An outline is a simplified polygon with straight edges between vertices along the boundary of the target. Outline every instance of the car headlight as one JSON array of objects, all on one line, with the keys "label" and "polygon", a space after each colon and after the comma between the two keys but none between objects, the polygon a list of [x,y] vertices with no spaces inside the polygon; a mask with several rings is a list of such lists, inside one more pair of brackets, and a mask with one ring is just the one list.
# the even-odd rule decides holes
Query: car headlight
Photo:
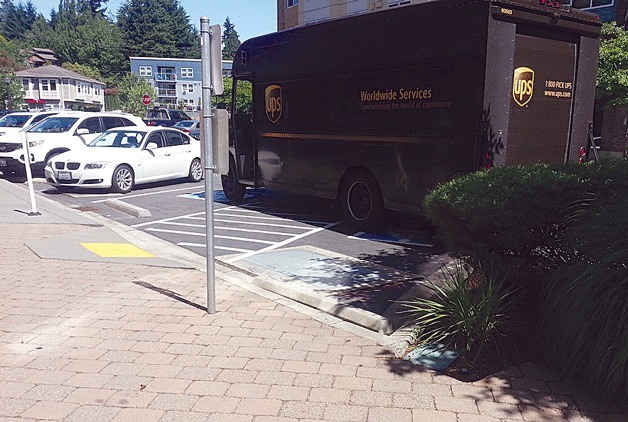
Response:
[{"label": "car headlight", "polygon": [[29,141],[28,145],[32,148],[43,144],[44,142],[44,140],[42,138],[41,140],[33,141]]},{"label": "car headlight", "polygon": [[0,132],[0,136],[2,136],[6,135],[6,132]]},{"label": "car headlight", "polygon": [[94,163],[88,163],[85,165],[85,169],[100,169],[104,168],[111,163],[107,162],[96,162]]}]

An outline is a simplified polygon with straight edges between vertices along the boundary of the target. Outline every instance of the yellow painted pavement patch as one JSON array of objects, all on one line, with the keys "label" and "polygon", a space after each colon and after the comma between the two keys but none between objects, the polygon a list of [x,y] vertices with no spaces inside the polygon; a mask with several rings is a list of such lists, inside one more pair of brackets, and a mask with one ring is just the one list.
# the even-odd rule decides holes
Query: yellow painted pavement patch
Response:
[{"label": "yellow painted pavement patch", "polygon": [[101,257],[108,258],[154,258],[154,255],[136,246],[129,243],[80,243],[82,246]]}]

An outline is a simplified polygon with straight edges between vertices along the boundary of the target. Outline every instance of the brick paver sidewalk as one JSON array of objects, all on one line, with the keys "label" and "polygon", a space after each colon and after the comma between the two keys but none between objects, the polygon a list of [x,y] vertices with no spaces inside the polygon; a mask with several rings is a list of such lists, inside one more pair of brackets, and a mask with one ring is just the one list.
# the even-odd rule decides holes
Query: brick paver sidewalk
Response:
[{"label": "brick paver sidewalk", "polygon": [[252,291],[238,284],[219,280],[217,286],[218,314],[209,315],[204,312],[206,275],[199,271],[131,265],[41,260],[26,247],[23,242],[73,231],[73,226],[0,224],[2,239],[0,263],[0,420],[113,421],[382,421],[534,421],[563,420],[620,421],[626,416],[605,408],[536,365],[526,365],[469,385],[396,359],[390,350],[370,340],[326,323],[329,317],[315,317]]}]

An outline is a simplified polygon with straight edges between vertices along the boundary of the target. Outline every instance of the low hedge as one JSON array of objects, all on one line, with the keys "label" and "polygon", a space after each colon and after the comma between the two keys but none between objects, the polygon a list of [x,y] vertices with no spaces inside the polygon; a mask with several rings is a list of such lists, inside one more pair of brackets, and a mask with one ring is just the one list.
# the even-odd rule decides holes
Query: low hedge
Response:
[{"label": "low hedge", "polygon": [[538,165],[496,168],[465,175],[440,185],[426,196],[423,205],[428,218],[438,227],[443,242],[453,254],[468,259],[472,262],[490,262],[496,260],[504,267],[520,269],[539,266],[547,268],[554,254],[547,252],[555,246],[555,241],[560,235],[565,218],[571,206],[583,198],[586,190],[579,175],[565,172],[547,165]]},{"label": "low hedge", "polygon": [[[425,198],[424,207],[428,216],[437,226],[447,247],[454,254],[480,264],[496,257],[505,266],[531,281],[536,281],[539,294],[531,309],[541,321],[539,333],[547,361],[554,364],[561,372],[586,382],[592,390],[623,403],[628,402],[628,395],[625,382],[628,377],[628,296],[628,218],[628,160],[612,160],[583,165],[571,164],[560,166],[536,165],[493,169],[463,176],[441,185]],[[528,275],[532,267],[546,270],[542,277],[534,279]]]}]

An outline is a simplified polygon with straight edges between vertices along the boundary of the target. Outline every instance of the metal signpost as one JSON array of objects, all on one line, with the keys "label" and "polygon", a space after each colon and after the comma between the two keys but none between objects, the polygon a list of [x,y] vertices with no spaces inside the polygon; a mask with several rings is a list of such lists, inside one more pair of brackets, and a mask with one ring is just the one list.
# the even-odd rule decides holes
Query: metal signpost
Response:
[{"label": "metal signpost", "polygon": [[[213,157],[214,153],[213,138],[213,124],[212,95],[221,95],[223,91],[221,61],[221,37],[219,25],[210,26],[210,19],[204,16],[200,18],[201,36],[202,101],[201,135],[202,149],[204,153],[205,201],[206,225],[206,251],[207,273],[207,312],[213,315],[216,311],[215,282],[214,238],[213,175],[216,168]],[[218,66],[216,69],[216,61],[218,61]]]}]

